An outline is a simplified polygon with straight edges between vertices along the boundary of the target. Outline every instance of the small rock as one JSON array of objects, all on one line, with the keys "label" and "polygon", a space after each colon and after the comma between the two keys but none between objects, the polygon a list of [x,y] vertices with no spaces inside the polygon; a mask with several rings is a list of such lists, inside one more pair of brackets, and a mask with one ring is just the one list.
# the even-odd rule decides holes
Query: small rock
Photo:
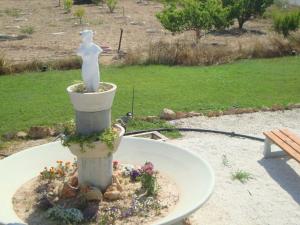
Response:
[{"label": "small rock", "polygon": [[76,196],[78,192],[79,188],[77,187],[73,187],[69,184],[68,183],[64,183],[63,188],[61,192],[61,197],[64,198],[72,198]]},{"label": "small rock", "polygon": [[16,137],[20,139],[25,139],[26,138],[28,134],[26,132],[20,131],[16,133]]},{"label": "small rock", "polygon": [[15,18],[14,21],[18,21],[16,22],[23,21],[28,21],[28,19],[26,18]]},{"label": "small rock", "polygon": [[28,133],[28,136],[33,139],[38,139],[45,138],[51,135],[52,133],[51,129],[49,127],[41,126],[35,126],[31,127]]},{"label": "small rock", "polygon": [[99,208],[99,204],[94,202],[93,203],[89,203],[87,207],[83,210],[83,215],[84,219],[88,221],[91,220],[97,220]]},{"label": "small rock", "polygon": [[14,132],[8,132],[2,135],[2,137],[6,140],[11,140],[15,138],[16,137],[16,133]]},{"label": "small rock", "polygon": [[121,193],[122,192],[118,191],[117,185],[115,184],[113,184],[109,186],[104,194],[104,198],[108,200],[112,201],[120,199],[121,195]]},{"label": "small rock", "polygon": [[147,120],[145,121],[152,122],[159,119],[159,117],[155,116],[148,116],[144,119]]},{"label": "small rock", "polygon": [[176,112],[176,119],[179,119],[186,118],[188,114],[184,112]]},{"label": "small rock", "polygon": [[130,25],[137,25],[141,26],[145,25],[145,24],[144,20],[143,22],[132,21],[131,20]]},{"label": "small rock", "polygon": [[101,201],[102,199],[102,194],[101,190],[96,187],[88,187],[87,189],[83,191],[83,193],[85,197],[88,201]]},{"label": "small rock", "polygon": [[261,111],[265,112],[270,111],[270,108],[269,107],[265,107],[265,106],[261,108]]},{"label": "small rock", "polygon": [[160,118],[163,119],[168,120],[172,120],[176,119],[176,114],[173,110],[165,108],[164,108],[162,112],[161,113]]},{"label": "small rock", "polygon": [[110,201],[114,201],[120,199],[121,195],[122,194],[118,191],[112,191],[108,192],[105,192],[104,194],[104,198]]},{"label": "small rock", "polygon": [[149,28],[151,29],[146,29],[146,33],[158,33],[159,31],[160,30]]},{"label": "small rock", "polygon": [[18,26],[5,26],[5,28],[10,29],[20,29],[22,27]]},{"label": "small rock", "polygon": [[74,187],[77,187],[78,185],[78,177],[79,176],[75,175],[71,177],[69,181],[70,185]]},{"label": "small rock", "polygon": [[64,32],[55,32],[57,33],[52,33],[52,35],[62,35],[66,33]]},{"label": "small rock", "polygon": [[202,114],[197,112],[191,111],[192,112],[188,112],[187,115],[188,117],[192,117],[201,116]]}]

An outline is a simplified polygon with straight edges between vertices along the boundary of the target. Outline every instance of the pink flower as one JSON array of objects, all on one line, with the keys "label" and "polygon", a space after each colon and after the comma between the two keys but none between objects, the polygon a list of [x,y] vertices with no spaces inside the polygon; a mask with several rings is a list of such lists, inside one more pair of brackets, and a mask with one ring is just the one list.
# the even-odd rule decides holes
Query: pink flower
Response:
[{"label": "pink flower", "polygon": [[154,171],[154,167],[152,163],[150,162],[146,162],[142,168],[142,171],[150,175],[153,175]]},{"label": "pink flower", "polygon": [[113,160],[113,167],[114,169],[118,169],[119,165],[119,161],[117,160]]}]

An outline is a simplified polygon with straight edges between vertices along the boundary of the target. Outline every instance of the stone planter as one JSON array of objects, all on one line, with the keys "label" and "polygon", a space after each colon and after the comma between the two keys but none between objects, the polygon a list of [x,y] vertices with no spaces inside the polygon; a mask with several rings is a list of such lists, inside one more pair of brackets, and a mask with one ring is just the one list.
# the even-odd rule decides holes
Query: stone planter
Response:
[{"label": "stone planter", "polygon": [[115,84],[109,83],[100,82],[100,86],[105,86],[107,90],[99,92],[84,93],[76,92],[76,88],[82,84],[78,84],[72,85],[67,88],[67,92],[68,92],[72,103],[74,108],[76,111],[87,112],[94,112],[106,110],[110,109],[112,106],[113,101],[116,91],[117,87]]},{"label": "stone planter", "polygon": [[113,148],[113,149],[108,148],[108,146],[104,143],[100,141],[94,142],[91,147],[85,146],[84,147],[84,151],[82,151],[81,147],[77,144],[72,144],[68,147],[72,153],[78,157],[83,158],[103,158],[107,157],[111,154],[115,153],[117,150],[124,134],[125,133],[125,129],[121,126],[117,124],[113,126],[118,129],[118,138],[114,141]]}]

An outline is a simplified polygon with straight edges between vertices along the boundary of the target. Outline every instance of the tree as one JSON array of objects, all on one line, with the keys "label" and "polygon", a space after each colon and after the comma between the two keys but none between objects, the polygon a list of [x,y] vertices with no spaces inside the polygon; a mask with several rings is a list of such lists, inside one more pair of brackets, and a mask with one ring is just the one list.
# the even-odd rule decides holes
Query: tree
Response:
[{"label": "tree", "polygon": [[238,20],[239,28],[242,29],[245,22],[252,18],[253,17],[261,15],[265,12],[266,8],[270,6],[273,2],[273,0],[221,0],[223,1],[223,5],[229,9],[229,17],[230,19],[234,19],[236,18]]},{"label": "tree", "polygon": [[76,16],[79,20],[80,24],[82,24],[82,18],[84,17],[85,13],[85,9],[82,7],[80,7],[75,11],[74,16]]},{"label": "tree", "polygon": [[194,30],[196,34],[197,39],[201,38],[201,30],[208,31],[215,29],[222,28],[228,26],[229,24],[227,20],[228,13],[227,9],[223,7],[221,0],[192,0],[172,1],[170,0],[166,2],[164,10],[156,15],[158,19],[164,27],[166,29],[174,33],[178,32],[182,32],[186,30]]}]

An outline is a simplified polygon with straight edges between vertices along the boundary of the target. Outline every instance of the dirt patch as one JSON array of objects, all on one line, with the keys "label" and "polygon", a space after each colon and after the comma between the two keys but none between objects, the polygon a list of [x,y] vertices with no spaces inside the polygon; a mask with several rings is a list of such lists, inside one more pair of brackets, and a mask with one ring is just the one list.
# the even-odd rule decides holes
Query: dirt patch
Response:
[{"label": "dirt patch", "polygon": [[[40,178],[34,178],[23,185],[16,193],[13,199],[14,208],[18,216],[24,221],[29,224],[34,225],[53,225],[58,223],[48,220],[47,218],[46,212],[35,208],[39,194],[34,190],[37,190],[41,184]],[[154,221],[167,215],[177,203],[179,198],[179,193],[177,189],[176,184],[166,176],[159,173],[157,177],[157,180],[160,187],[157,198],[165,207],[161,209],[159,214],[156,214],[156,210],[150,210],[148,216],[133,216],[116,221],[115,225],[128,224],[132,225],[139,224],[150,224]],[[100,202],[99,213],[104,210],[110,208],[129,207],[132,202],[132,194],[140,188],[140,183],[132,183],[126,180],[127,185],[123,185],[124,189],[122,194],[123,198],[117,201],[104,201]],[[94,225],[99,223],[93,222],[88,223],[89,224]]]},{"label": "dirt patch", "polygon": [[[71,13],[67,14],[62,8],[57,6],[58,1],[23,0],[0,1],[0,33],[10,35],[15,34],[19,35],[31,30],[32,34],[25,34],[30,37],[20,40],[0,41],[0,48],[8,59],[16,63],[38,59],[44,61],[63,58],[75,55],[75,51],[80,42],[79,32],[86,28],[96,31],[95,42],[99,44],[106,50],[100,60],[105,64],[110,63],[118,47],[120,28],[124,29],[122,48],[124,50],[147,47],[150,42],[162,39],[173,39],[174,37],[171,33],[164,30],[154,15],[164,7],[160,3],[153,1],[147,1],[147,4],[139,4],[134,0],[123,0],[119,2],[114,13],[109,13],[106,5],[74,5]],[[234,30],[227,32],[214,32],[205,36],[201,41],[211,44],[228,45],[246,44],[254,38],[262,38],[271,30],[271,21],[262,19],[248,22],[244,25],[247,31],[241,32]],[[86,15],[83,20],[82,26],[73,14],[78,7],[84,7],[86,11]],[[190,32],[179,35],[185,38],[194,38],[194,33]]]}]

